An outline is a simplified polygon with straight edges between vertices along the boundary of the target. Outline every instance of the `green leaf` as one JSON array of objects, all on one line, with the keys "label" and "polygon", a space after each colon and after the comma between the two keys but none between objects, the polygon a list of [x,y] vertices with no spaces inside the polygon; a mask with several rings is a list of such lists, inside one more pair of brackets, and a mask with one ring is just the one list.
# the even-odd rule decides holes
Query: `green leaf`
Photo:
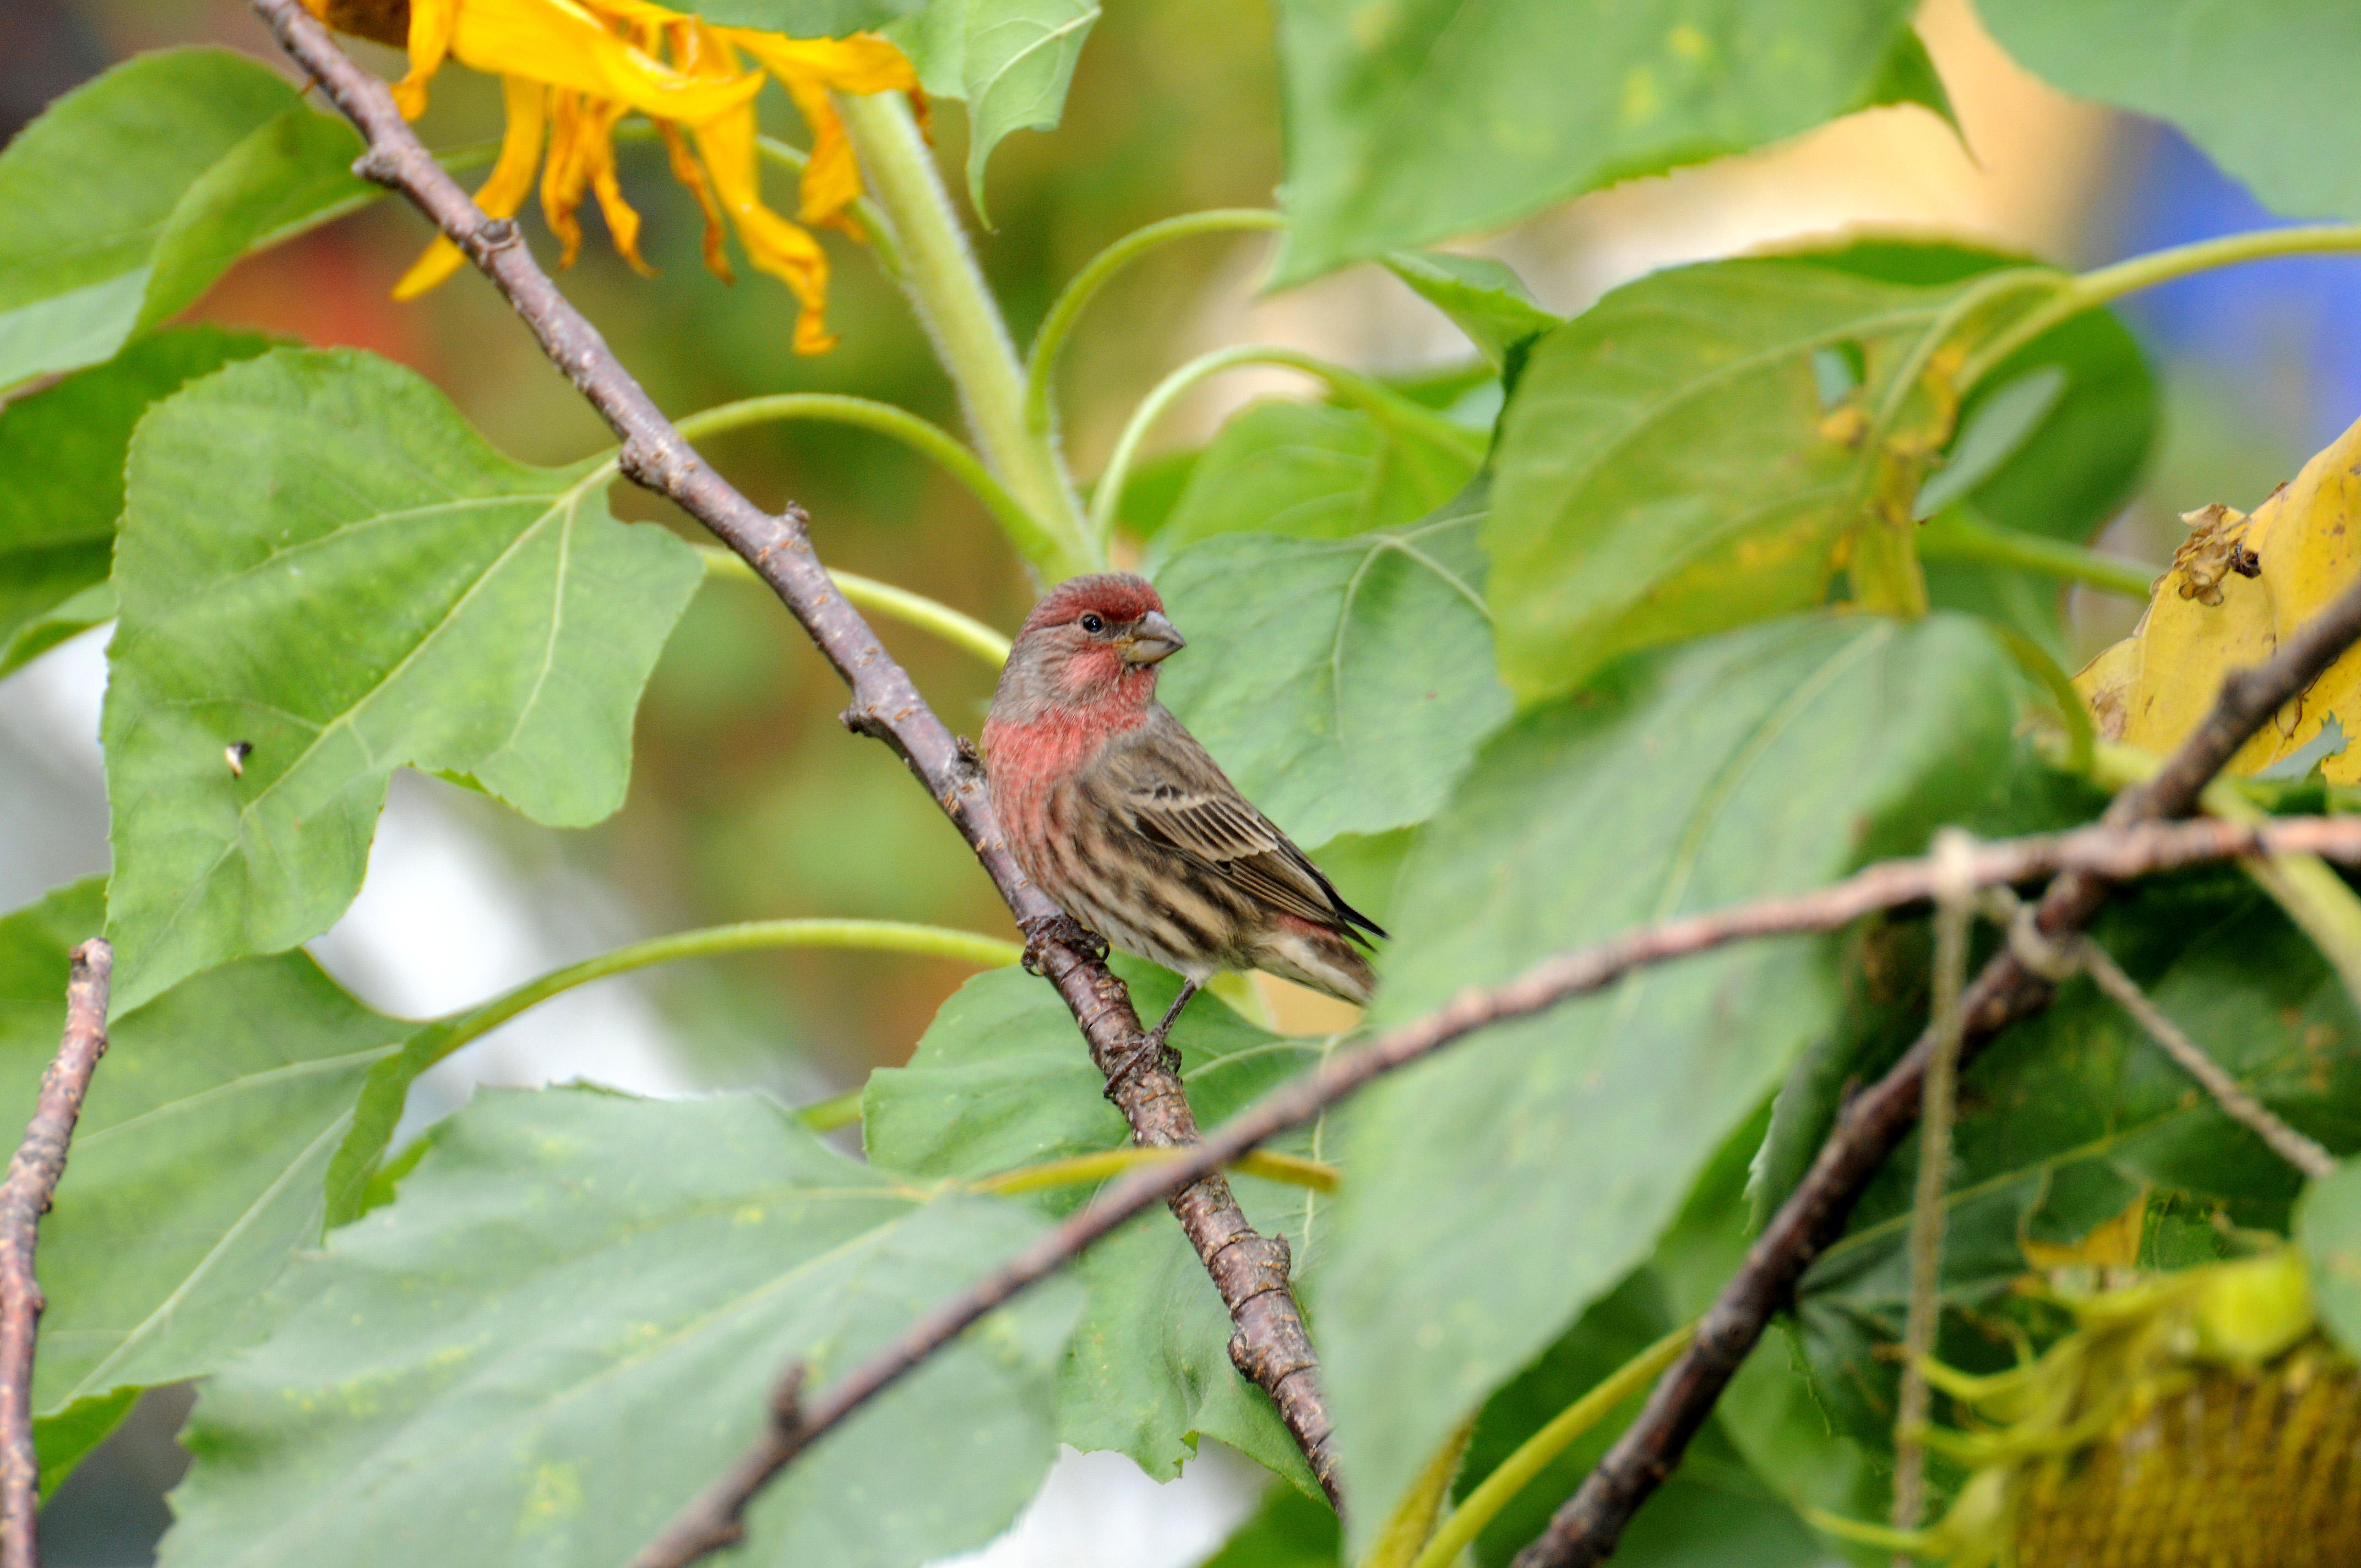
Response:
[{"label": "green leaf", "polygon": [[77,1402],[54,1417],[34,1420],[40,1499],[44,1505],[82,1460],[117,1428],[137,1402],[142,1390],[135,1387]]},{"label": "green leaf", "polygon": [[877,29],[928,8],[929,0],[679,0],[672,8],[701,16],[712,24],[782,33],[796,38],[841,38],[855,32]]},{"label": "green leaf", "polygon": [[[1796,258],[1719,262],[1660,272],[1626,286],[1539,342],[1503,422],[1490,520],[1484,529],[1503,675],[1521,703],[1564,695],[1616,655],[1824,603],[1846,535],[1886,509],[1905,516],[1927,461],[1949,433],[1945,411],[1917,388],[1894,385],[1909,356],[1956,298],[1958,288],[1895,285]],[[1823,385],[1831,361],[1851,366],[1853,386]],[[1900,410],[1881,440],[1875,423],[1889,403]]]},{"label": "green leaf", "polygon": [[2007,381],[1964,419],[1947,458],[1920,488],[1912,514],[1920,522],[1976,488],[2021,450],[2061,400],[2069,378],[2061,367],[2047,364]]},{"label": "green leaf", "polygon": [[[481,1093],[442,1134],[390,1205],[336,1233],[287,1280],[288,1314],[269,1338],[208,1385],[182,1441],[195,1457],[160,1558],[165,1564],[398,1564],[493,1559],[609,1568],[629,1557],[754,1438],[780,1366],[801,1356],[815,1393],[858,1366],[918,1315],[965,1288],[1038,1234],[1040,1218],[1022,1205],[949,1190],[929,1197],[829,1149],[782,1108],[753,1096],[666,1103],[574,1089]],[[1054,1455],[1053,1372],[1077,1303],[1071,1287],[1053,1282],[983,1321],[780,1475],[750,1510],[750,1560],[904,1568],[981,1543],[1004,1529],[1033,1494]]]},{"label": "green leaf", "polygon": [[[598,461],[546,470],[514,464],[486,446],[440,393],[409,371],[363,354],[278,352],[193,384],[150,413],[134,441],[115,579],[122,604],[104,722],[115,860],[108,929],[118,948],[117,1005],[133,1006],[186,975],[244,954],[281,950],[326,928],[357,892],[388,777],[398,765],[464,773],[537,822],[579,827],[620,806],[628,775],[632,710],[662,643],[703,576],[694,552],[662,527],[619,525],[607,511]],[[225,761],[225,747],[250,743],[240,773]]]},{"label": "green leaf", "polygon": [[1982,0],[1977,12],[1998,41],[2025,66],[2067,93],[2106,102],[2170,122],[2272,210],[2290,216],[2361,218],[2361,113],[2348,90],[2346,63],[2361,52],[2361,15],[2334,0],[2285,0],[2225,7],[2201,0]]},{"label": "green leaf", "polygon": [[[1530,713],[1489,744],[1444,814],[1423,829],[1404,872],[1372,1021],[1382,1027],[1440,1005],[1464,988],[1503,981],[1543,958],[1653,919],[1818,885],[1878,855],[1921,850],[1932,828],[1975,805],[2012,755],[2013,702],[2005,656],[1973,621],[1940,614],[1915,623],[1827,616],[1783,621],[1618,663],[1578,699]],[[1372,1087],[1349,1109],[1341,1162],[1348,1173],[1312,1297],[1356,1517],[1380,1520],[1444,1433],[1647,1255],[1714,1153],[1832,1015],[1836,1001],[1824,943],[1751,944],[1631,978],[1610,993],[1480,1037]]]},{"label": "green leaf", "polygon": [[1482,491],[1473,488],[1421,522],[1339,540],[1290,539],[1264,534],[1225,534],[1179,552],[1156,576],[1170,611],[1194,646],[1165,666],[1160,695],[1251,799],[1299,841],[1315,846],[1342,832],[1370,834],[1415,824],[1434,813],[1485,738],[1509,717],[1509,699],[1494,672],[1477,530],[1485,514]]},{"label": "green leaf", "polygon": [[12,637],[0,643],[0,676],[5,676],[53,648],[115,617],[115,600],[111,584],[103,582],[84,589],[22,624]]},{"label": "green leaf", "polygon": [[1861,109],[1890,105],[1916,104],[1934,114],[1964,140],[1965,134],[1940,74],[1923,39],[1914,27],[1905,27],[1894,33],[1892,44],[1872,84],[1853,107]]},{"label": "green leaf", "polygon": [[113,360],[0,407],[0,470],[11,477],[0,493],[0,675],[26,662],[47,647],[113,614],[111,599],[91,598],[68,615],[51,617],[108,578],[117,518],[123,507],[125,455],[135,426],[150,403],[225,364],[265,352],[270,343],[260,335],[197,327],[161,333],[137,343]]},{"label": "green leaf", "polygon": [[968,105],[970,130],[967,177],[972,205],[989,226],[984,192],[984,170],[994,149],[1012,130],[1056,128],[1082,47],[1103,8],[1093,0],[932,0],[924,12],[886,28],[887,35],[909,55],[928,94],[962,100]]},{"label": "green leaf", "polygon": [[203,47],[139,56],[60,99],[0,152],[0,205],[11,217],[0,238],[0,390],[33,376],[104,362],[133,334],[185,307],[245,251],[373,199],[379,192],[348,171],[361,141],[345,122],[306,108],[294,86],[257,60],[225,49]]},{"label": "green leaf", "polygon": [[[322,1176],[349,1122],[365,1074],[415,1026],[373,1014],[337,987],[304,954],[227,965],[113,1018],[109,1052],[93,1078],[53,1210],[42,1224],[38,1267],[49,1304],[42,1320],[32,1399],[37,1414],[87,1427],[89,1401],[209,1373],[259,1330],[261,1302],[294,1252],[318,1244],[323,1218]],[[0,1125],[19,1126],[29,1117],[41,1071],[58,1049],[70,948],[96,930],[104,915],[104,883],[92,878],[0,920],[0,1056],[5,1058]]]},{"label": "green leaf", "polygon": [[1568,10],[1562,0],[1510,0],[1475,8],[1455,0],[1407,0],[1378,6],[1355,0],[1281,0],[1279,21],[1287,138],[1284,202],[1290,222],[1276,283],[1291,286],[1350,260],[1510,223],[1548,203],[1615,181],[1734,152],[1797,133],[1874,98],[1912,7],[1899,0],[1772,0],[1742,5],[1662,0]]},{"label": "green leaf", "polygon": [[[1118,1449],[1159,1479],[1176,1476],[1200,1432],[1230,1443],[1316,1497],[1318,1487],[1264,1394],[1233,1369],[1225,1349],[1234,1327],[1202,1264],[1170,1214],[1148,1212],[1087,1252],[1076,1269],[1090,1296],[1060,1376],[1060,1438],[1083,1450]],[[905,1069],[873,1072],[862,1098],[863,1141],[873,1164],[916,1179],[973,1179],[1065,1157],[1122,1147],[1128,1133],[1055,991],[1017,969],[976,975],[946,1003]],[[1200,1124],[1212,1125],[1318,1059],[1322,1042],[1283,1040],[1246,1024],[1209,996],[1194,1002],[1172,1034]],[[1321,1199],[1307,1191],[1234,1175],[1232,1187],[1257,1229],[1286,1231],[1300,1250]],[[1178,979],[1155,967],[1118,959],[1142,1014],[1158,1016],[1178,992]],[[1068,1187],[1037,1196],[1045,1212],[1061,1213],[1080,1205],[1088,1190]],[[1317,1128],[1275,1146],[1300,1154],[1317,1149]]]},{"label": "green leaf", "polygon": [[[1962,1075],[1947,1219],[1943,1291],[1947,1303],[1981,1311],[2004,1311],[2017,1279],[2036,1269],[2027,1245],[2073,1245],[2148,1190],[2151,1197],[2139,1262],[2152,1266],[2187,1262],[2158,1249],[2186,1245],[2164,1221],[2180,1207],[2195,1212],[2193,1229],[2212,1237],[2207,1210],[2236,1224],[2282,1230],[2300,1178],[2252,1134],[2223,1114],[2120,1009],[2085,981],[2074,981],[2047,1012],[2005,1032]],[[2361,1020],[2330,968],[2276,908],[2228,870],[2143,883],[2119,891],[2093,933],[2174,1021],[2247,1089],[2284,1118],[2338,1151],[2361,1147]],[[1854,1210],[1844,1236],[1822,1254],[1802,1283],[1800,1313],[1825,1402],[1840,1410],[1852,1389],[1874,1392],[1891,1382],[1880,1341],[1898,1334],[1907,1296],[1906,1229],[1917,1155],[1915,1140],[1888,1162]],[[1849,1067],[1857,1081],[1880,1072],[1900,1038]],[[1887,1442],[1875,1407],[1854,1424],[1866,1442]],[[1794,1128],[1795,1141],[1817,1145],[1819,1132],[1810,1125]],[[1835,1107],[1829,1093],[1812,1120],[1823,1128]]]},{"label": "green leaf", "polygon": [[[2153,378],[2138,342],[2112,311],[2085,312],[2057,326],[1994,367],[1967,397],[1952,447],[1954,462],[1990,402],[2048,369],[2062,370],[2066,378],[2061,397],[1993,470],[1980,477],[1966,497],[1973,510],[2010,528],[2082,545],[2116,516],[2138,488],[2158,431],[2158,404]],[[2063,663],[2070,658],[2059,613],[2063,597],[2056,578],[1985,564],[1928,558],[1923,561],[1931,601],[1939,607],[1965,610],[2015,629]],[[1870,241],[1805,258],[1816,263],[1892,283],[1954,284],[2001,268],[2026,265],[2026,258],[1960,247]]]},{"label": "green leaf", "polygon": [[2330,1175],[2312,1181],[2296,1212],[2295,1235],[2304,1253],[2318,1312],[2332,1336],[2351,1354],[2361,1343],[2361,1165],[2347,1160]]},{"label": "green leaf", "polygon": [[1336,1517],[1327,1505],[1289,1486],[1274,1486],[1267,1493],[1261,1507],[1202,1568],[1337,1568],[1342,1548],[1342,1529]]},{"label": "green leaf", "polygon": [[1520,278],[1504,264],[1488,258],[1398,251],[1383,257],[1384,265],[1411,289],[1453,319],[1495,368],[1507,369],[1513,350],[1562,323],[1562,319],[1540,307]]},{"label": "green leaf", "polygon": [[1185,487],[1155,537],[1157,559],[1218,534],[1251,532],[1310,539],[1336,539],[1419,520],[1447,502],[1464,488],[1475,470],[1464,456],[1358,410],[1297,401],[1273,400],[1254,403],[1227,422],[1189,468]]}]

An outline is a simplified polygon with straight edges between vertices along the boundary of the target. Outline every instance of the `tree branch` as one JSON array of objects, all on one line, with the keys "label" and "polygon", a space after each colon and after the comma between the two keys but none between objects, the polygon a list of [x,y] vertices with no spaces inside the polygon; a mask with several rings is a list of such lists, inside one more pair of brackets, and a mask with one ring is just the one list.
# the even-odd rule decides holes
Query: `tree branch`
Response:
[{"label": "tree branch", "polygon": [[[1938,1044],[1931,1027],[1878,1083],[1846,1104],[1808,1173],[1753,1244],[1743,1265],[1706,1314],[1694,1344],[1659,1382],[1640,1415],[1537,1538],[1519,1554],[1512,1568],[1589,1568],[1609,1557],[1631,1518],[1679,1464],[1686,1447],[1811,1262],[1838,1235],[1863,1188],[1905,1138],[1917,1116],[1925,1073]],[[2116,828],[2187,816],[2198,806],[2200,793],[2271,715],[2302,692],[2361,636],[2361,585],[2356,583],[2289,638],[2265,664],[2228,672],[2208,717],[2152,778],[2118,793],[2100,821]],[[1962,999],[1961,1069],[2001,1030],[2048,1006],[2056,988],[2005,948],[1988,963]],[[2095,915],[2122,872],[2095,863],[2069,869],[2050,884],[2033,915],[2035,929],[2050,938],[2081,931]]]},{"label": "tree branch", "polygon": [[[1062,916],[1016,867],[990,808],[979,771],[814,555],[804,511],[791,502],[779,517],[763,512],[705,463],[532,258],[512,221],[489,219],[418,140],[382,83],[349,59],[298,0],[251,0],[283,48],[357,127],[368,145],[355,172],[403,194],[491,279],[550,356],[620,438],[620,467],[629,477],[674,501],[746,561],[785,605],[852,690],[846,726],[891,745],[960,830],[1029,938],[1053,932]],[[1231,1359],[1267,1391],[1332,1500],[1337,1496],[1330,1423],[1317,1382],[1315,1360],[1289,1283],[1285,1242],[1253,1231],[1223,1178],[1211,1167],[1170,1202],[1236,1323]],[[1039,942],[1040,967],[1073,1013],[1096,1066],[1110,1076],[1130,1055],[1143,1034],[1126,988],[1094,957],[1060,940]],[[1110,1091],[1143,1146],[1185,1146],[1200,1135],[1178,1074],[1154,1062],[1130,1073]]]},{"label": "tree branch", "polygon": [[1598,945],[1554,957],[1490,992],[1470,989],[1437,1011],[1385,1033],[1281,1086],[1170,1160],[1128,1173],[983,1280],[909,1326],[898,1339],[796,1410],[794,1425],[775,1424],[632,1562],[631,1568],[679,1568],[737,1539],[743,1509],[776,1471],[988,1312],[1050,1274],[1137,1212],[1290,1128],[1304,1124],[1366,1083],[1488,1025],[1531,1016],[1569,999],[1598,992],[1631,971],[1752,938],[1832,931],[1869,913],[1926,901],[1949,887],[1993,887],[2065,872],[2059,882],[2093,873],[2117,880],[2246,855],[2301,851],[2361,866],[2361,817],[2308,817],[2245,824],[2215,820],[2092,827],[2062,834],[1963,846],[1946,859],[1883,862],[1815,893],[1757,901],[1634,929]]},{"label": "tree branch", "polygon": [[61,1049],[42,1078],[34,1116],[0,1186],[0,1568],[36,1568],[38,1463],[30,1413],[30,1393],[38,1322],[46,1304],[34,1271],[38,1230],[66,1165],[68,1148],[93,1072],[107,1047],[106,1025],[113,956],[108,943],[94,938],[77,947],[72,955]]}]

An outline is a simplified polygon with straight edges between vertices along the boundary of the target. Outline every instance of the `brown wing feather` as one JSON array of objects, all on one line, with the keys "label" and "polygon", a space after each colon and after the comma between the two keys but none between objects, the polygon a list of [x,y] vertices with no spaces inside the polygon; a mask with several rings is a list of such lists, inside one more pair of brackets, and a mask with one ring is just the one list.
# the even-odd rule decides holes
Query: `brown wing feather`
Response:
[{"label": "brown wing feather", "polygon": [[1381,937],[1383,930],[1351,907],[1304,854],[1240,794],[1194,737],[1159,705],[1148,721],[1110,745],[1101,774],[1110,809],[1145,837],[1175,850],[1268,907],[1361,939],[1356,927]]}]

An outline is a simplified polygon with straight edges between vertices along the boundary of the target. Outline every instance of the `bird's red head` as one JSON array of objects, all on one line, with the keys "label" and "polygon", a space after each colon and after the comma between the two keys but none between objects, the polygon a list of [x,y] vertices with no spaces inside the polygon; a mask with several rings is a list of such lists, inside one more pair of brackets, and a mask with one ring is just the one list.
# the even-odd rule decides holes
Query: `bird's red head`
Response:
[{"label": "bird's red head", "polygon": [[1067,708],[1111,704],[1129,707],[1144,707],[1153,696],[1157,664],[1185,643],[1164,612],[1161,598],[1148,581],[1131,574],[1111,573],[1079,576],[1060,584],[1037,604],[1016,641],[994,702],[995,714],[1005,708]]}]

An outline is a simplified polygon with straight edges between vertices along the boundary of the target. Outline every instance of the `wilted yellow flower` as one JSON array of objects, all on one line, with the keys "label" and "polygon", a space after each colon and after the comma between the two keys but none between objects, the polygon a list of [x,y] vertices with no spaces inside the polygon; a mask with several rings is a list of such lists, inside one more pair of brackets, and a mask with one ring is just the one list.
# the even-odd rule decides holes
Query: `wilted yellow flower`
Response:
[{"label": "wilted yellow flower", "polygon": [[[845,225],[841,214],[862,192],[859,169],[828,93],[918,90],[912,65],[889,41],[873,35],[805,40],[749,29],[717,27],[644,0],[304,0],[332,27],[408,48],[410,71],[393,89],[401,111],[413,119],[425,108],[429,82],[446,59],[502,76],[507,119],[501,152],[476,198],[487,214],[507,218],[522,204],[539,170],[543,209],[569,265],[580,247],[579,205],[595,194],[620,251],[639,270],[638,214],[623,201],[615,175],[612,133],[628,113],[643,113],[663,133],[675,175],[693,192],[706,216],[705,261],[726,280],[731,274],[723,248],[723,222],[735,229],[753,265],[785,280],[802,305],[794,341],[799,353],[822,353],[834,343],[824,325],[828,262],[807,225]],[[795,222],[768,208],[760,195],[754,99],[768,73],[781,81],[814,133]],[[438,239],[396,286],[397,298],[413,298],[447,278],[465,258],[447,239]]]}]

